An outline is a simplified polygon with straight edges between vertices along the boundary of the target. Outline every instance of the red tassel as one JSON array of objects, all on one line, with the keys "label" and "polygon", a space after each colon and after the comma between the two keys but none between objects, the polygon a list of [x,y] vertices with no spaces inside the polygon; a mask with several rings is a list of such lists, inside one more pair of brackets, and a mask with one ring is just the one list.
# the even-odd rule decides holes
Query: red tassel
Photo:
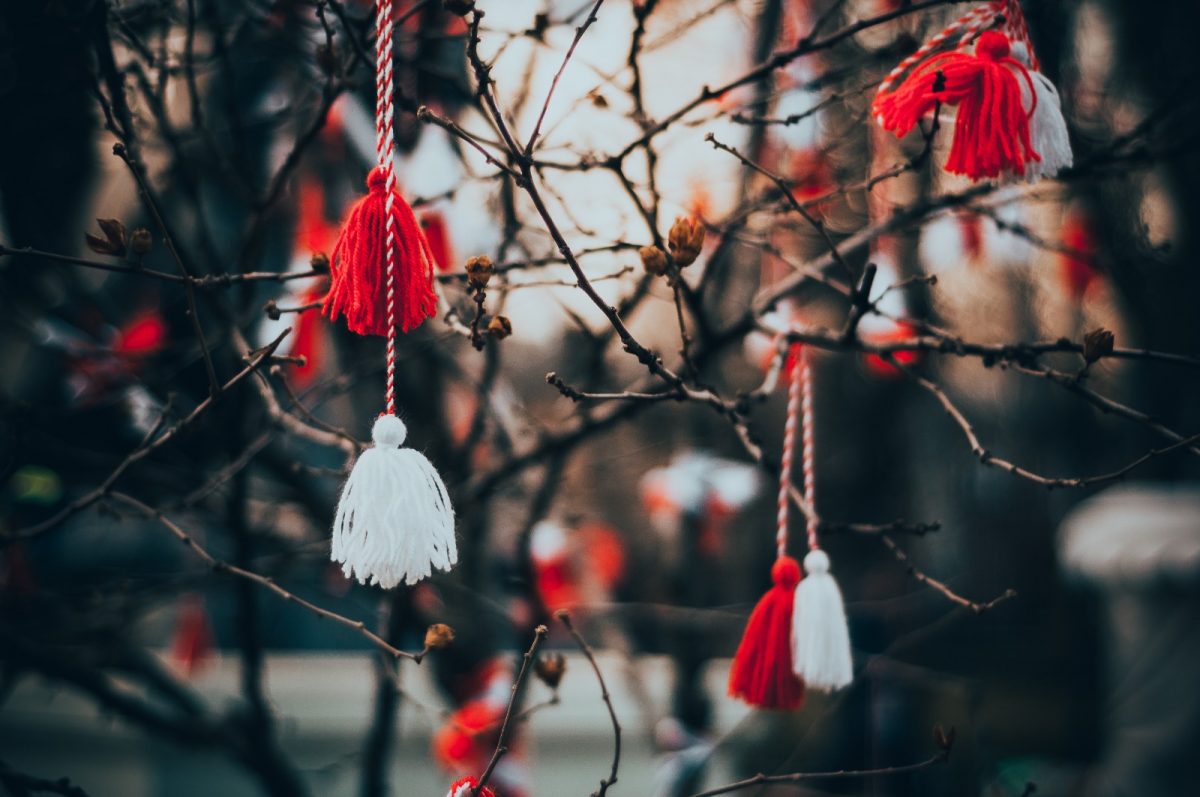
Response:
[{"label": "red tassel", "polygon": [[757,707],[775,709],[796,709],[802,704],[804,697],[804,684],[793,672],[791,650],[791,634],[795,590],[801,576],[800,566],[794,558],[783,556],[776,561],[772,569],[773,586],[760,600],[750,616],[731,668],[728,689],[729,694]]},{"label": "red tassel", "polygon": [[893,91],[876,96],[871,109],[883,127],[901,137],[907,134],[922,117],[941,103],[958,106],[952,147],[945,167],[947,171],[975,179],[997,177],[1004,171],[1023,176],[1028,162],[1042,160],[1031,144],[1029,119],[1035,108],[1025,109],[1022,104],[1022,88],[1018,75],[1025,80],[1036,107],[1036,97],[1031,77],[1026,67],[1010,55],[1011,48],[1008,38],[998,31],[990,30],[980,34],[974,55],[955,51],[939,54],[921,64]]},{"label": "red tassel", "polygon": [[[387,269],[386,194],[385,176],[381,168],[373,168],[367,178],[369,194],[351,207],[331,257],[331,286],[323,305],[323,313],[333,321],[345,315],[347,327],[356,334],[385,336],[388,330],[386,273]],[[393,193],[392,213],[395,220],[396,238],[396,266],[394,276],[396,326],[403,332],[411,331],[436,312],[436,298],[432,287],[433,260],[428,244],[408,203],[397,193]]]}]

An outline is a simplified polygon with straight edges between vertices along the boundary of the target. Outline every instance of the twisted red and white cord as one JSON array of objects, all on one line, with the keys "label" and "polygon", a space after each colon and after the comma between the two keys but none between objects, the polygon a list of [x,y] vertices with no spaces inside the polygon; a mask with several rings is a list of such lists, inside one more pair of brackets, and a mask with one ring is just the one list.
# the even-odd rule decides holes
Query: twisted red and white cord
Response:
[{"label": "twisted red and white cord", "polygon": [[393,68],[393,0],[378,0],[376,20],[376,98],[375,103],[377,164],[385,176],[386,262],[385,270],[387,331],[386,338],[386,378],[385,405],[387,414],[395,415],[396,317],[395,277],[398,257],[398,237],[393,209],[396,189],[396,178],[393,163],[394,147],[393,124],[394,111]]},{"label": "twisted red and white cord", "polygon": [[791,495],[791,488],[797,423],[801,408],[802,376],[799,362],[803,356],[803,346],[794,343],[787,356],[793,358],[789,387],[780,470],[777,511],[777,531],[776,536],[777,558],[786,556]]},{"label": "twisted red and white cord", "polygon": [[795,368],[800,374],[801,390],[801,415],[803,494],[807,505],[806,521],[807,545],[811,551],[819,548],[817,533],[819,520],[816,510],[815,497],[815,430],[813,406],[813,395],[811,369],[806,348],[801,348]]},{"label": "twisted red and white cord", "polygon": [[1026,21],[1018,0],[992,0],[972,9],[946,26],[937,34],[929,39],[916,51],[901,61],[884,79],[877,90],[877,95],[885,94],[891,90],[902,76],[933,52],[939,49],[947,42],[958,36],[953,48],[960,49],[969,43],[981,30],[994,24],[998,19],[1003,18],[1003,27],[1009,38],[1023,43],[1029,54],[1030,65],[1036,72],[1040,68],[1029,37]]}]

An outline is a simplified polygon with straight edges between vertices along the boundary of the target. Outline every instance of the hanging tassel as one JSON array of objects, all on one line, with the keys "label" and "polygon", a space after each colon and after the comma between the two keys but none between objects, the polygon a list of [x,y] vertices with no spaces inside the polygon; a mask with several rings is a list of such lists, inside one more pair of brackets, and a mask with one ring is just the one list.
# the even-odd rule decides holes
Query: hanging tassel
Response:
[{"label": "hanging tassel", "polygon": [[1029,45],[1020,41],[1014,41],[1011,54],[1018,62],[1029,67],[1033,94],[1032,99],[1024,99],[1029,93],[1023,88],[1023,101],[1033,104],[1034,111],[1030,119],[1030,131],[1032,144],[1041,159],[1028,163],[1025,176],[1031,182],[1044,177],[1052,177],[1073,165],[1073,154],[1059,93],[1052,81],[1035,68],[1036,59],[1031,56]]},{"label": "hanging tassel", "polygon": [[[367,178],[368,194],[351,207],[331,256],[331,286],[323,305],[323,313],[333,321],[344,315],[348,328],[359,335],[388,335],[388,245],[393,244],[395,259],[391,277],[396,301],[396,324],[402,333],[412,330],[436,312],[437,303],[432,284],[434,258],[410,206],[394,188],[388,189],[388,176],[382,167],[372,168]],[[394,234],[395,240],[389,242],[389,234]]]},{"label": "hanging tassel", "polygon": [[496,797],[492,789],[486,786],[479,788],[477,779],[472,776],[467,776],[456,781],[452,784],[448,792],[447,797],[472,797],[478,788],[478,797]]},{"label": "hanging tassel", "polygon": [[[793,621],[793,596],[800,578],[800,567],[795,559],[786,555],[791,487],[797,420],[801,402],[801,369],[794,366],[804,358],[802,347],[794,344],[788,351],[788,359],[792,363],[777,497],[776,558],[771,574],[774,585],[759,601],[751,614],[731,667],[728,689],[729,694],[757,707],[773,709],[796,709],[803,703],[805,683],[793,673],[790,644]],[[776,347],[782,342],[777,338]]]},{"label": "hanging tassel", "polygon": [[1030,121],[1032,143],[1040,158],[1028,164],[1026,175],[1031,182],[1043,177],[1052,177],[1073,165],[1073,153],[1058,91],[1051,81],[1039,72],[1031,72],[1035,95],[1035,111]]},{"label": "hanging tassel", "polygon": [[410,448],[402,448],[406,435],[406,426],[396,415],[386,414],[377,418],[372,431],[374,445],[359,457],[341,493],[333,526],[332,559],[343,564],[344,575],[388,589],[402,582],[411,585],[431,575],[433,569],[448,570],[457,560],[453,510],[445,487],[438,473],[424,455]]},{"label": "hanging tassel", "polygon": [[800,568],[795,559],[785,556],[778,559],[772,568],[773,587],[759,600],[749,619],[731,667],[728,688],[729,694],[753,706],[771,709],[796,709],[804,702],[804,683],[793,673],[790,638],[792,627],[794,594],[800,579]]},{"label": "hanging tassel", "polygon": [[[882,127],[900,137],[907,135],[921,118],[942,104],[957,106],[952,145],[945,167],[947,171],[977,179],[998,177],[1002,172],[1025,175],[1028,164],[1041,160],[1031,140],[1030,116],[1036,112],[1036,91],[1029,70],[1012,56],[1009,38],[999,31],[987,30],[980,35],[973,54],[956,51],[938,54],[921,63],[893,90],[877,94],[871,109]],[[1035,103],[1027,110],[1022,103],[1023,85],[1032,95]]]},{"label": "hanging tassel", "polygon": [[804,560],[805,577],[795,589],[791,640],[794,673],[809,687],[821,691],[832,691],[849,685],[853,677],[852,660],[847,623],[842,597],[836,582],[829,572],[829,557],[819,548],[818,535],[819,522],[815,509],[815,444],[811,370],[807,357],[802,353],[799,370],[802,384],[801,421],[802,426],[804,495],[808,503],[807,532],[809,551]]},{"label": "hanging tassel", "polygon": [[396,414],[396,340],[398,331],[410,331],[435,312],[437,303],[432,287],[433,255],[411,209],[396,190],[394,169],[393,109],[393,0],[378,0],[376,7],[376,148],[379,164],[368,174],[368,195],[352,206],[331,258],[331,287],[324,303],[324,313],[333,320],[344,314],[349,329],[360,334],[385,335],[385,413],[376,420],[372,432],[374,446],[361,454],[342,490],[334,519],[331,556],[347,577],[389,589],[402,582],[411,585],[431,575],[434,569],[448,570],[457,560],[453,509],[443,481],[424,454],[402,447],[408,430]]},{"label": "hanging tassel", "polygon": [[847,623],[842,596],[836,581],[829,572],[830,563],[827,554],[818,548],[807,553],[804,562],[805,576],[795,591],[793,616],[792,655],[795,674],[804,680],[809,687],[821,691],[832,691],[849,685],[853,677],[852,660]]}]

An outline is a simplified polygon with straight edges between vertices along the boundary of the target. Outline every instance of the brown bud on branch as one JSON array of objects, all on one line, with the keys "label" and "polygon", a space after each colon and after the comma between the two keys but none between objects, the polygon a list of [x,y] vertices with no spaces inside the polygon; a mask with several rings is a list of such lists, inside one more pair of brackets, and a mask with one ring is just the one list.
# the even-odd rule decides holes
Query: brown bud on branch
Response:
[{"label": "brown bud on branch", "polygon": [[667,273],[669,265],[667,255],[662,250],[655,246],[647,246],[641,248],[639,251],[644,269],[649,274],[653,276],[661,276]]},{"label": "brown bud on branch", "polygon": [[566,667],[566,661],[562,653],[549,653],[538,658],[534,664],[534,671],[537,677],[552,690],[557,689],[565,673]]},{"label": "brown bud on branch", "polygon": [[426,631],[424,641],[424,645],[428,650],[441,649],[450,645],[455,640],[455,632],[450,626],[440,623],[436,623],[429,626]]},{"label": "brown bud on branch", "polygon": [[502,340],[510,336],[513,330],[512,323],[508,317],[501,315],[497,315],[492,318],[487,327],[487,331],[490,336],[498,340]]},{"label": "brown bud on branch", "polygon": [[140,257],[149,253],[153,244],[153,238],[151,232],[142,226],[133,230],[130,236],[129,245],[133,254]]},{"label": "brown bud on branch", "polygon": [[1115,340],[1114,333],[1102,327],[1085,334],[1083,342],[1083,356],[1088,365],[1113,352]]},{"label": "brown bud on branch", "polygon": [[688,266],[696,260],[702,249],[705,238],[705,229],[701,222],[693,218],[681,216],[676,219],[669,232],[668,241],[672,256],[678,266],[682,268]]},{"label": "brown bud on branch", "polygon": [[103,255],[124,256],[127,250],[127,238],[125,226],[118,219],[96,219],[104,237],[96,236],[90,233],[85,233],[86,244],[93,252]]},{"label": "brown bud on branch", "polygon": [[495,266],[489,257],[485,255],[480,255],[469,258],[466,263],[465,268],[469,285],[472,289],[479,290],[486,288],[491,278],[495,273]]}]

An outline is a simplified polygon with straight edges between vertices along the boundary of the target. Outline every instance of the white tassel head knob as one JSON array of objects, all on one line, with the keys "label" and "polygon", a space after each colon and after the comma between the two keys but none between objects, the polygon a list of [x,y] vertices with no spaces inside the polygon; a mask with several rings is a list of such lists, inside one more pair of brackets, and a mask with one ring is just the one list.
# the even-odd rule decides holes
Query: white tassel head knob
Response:
[{"label": "white tassel head knob", "polygon": [[376,420],[372,429],[372,439],[375,446],[381,448],[399,448],[404,444],[407,434],[407,427],[398,416],[390,414],[383,414]]},{"label": "white tassel head knob", "polygon": [[828,555],[822,550],[816,549],[810,551],[805,557],[803,564],[806,574],[810,575],[821,575],[829,573],[830,569],[830,561]]}]

